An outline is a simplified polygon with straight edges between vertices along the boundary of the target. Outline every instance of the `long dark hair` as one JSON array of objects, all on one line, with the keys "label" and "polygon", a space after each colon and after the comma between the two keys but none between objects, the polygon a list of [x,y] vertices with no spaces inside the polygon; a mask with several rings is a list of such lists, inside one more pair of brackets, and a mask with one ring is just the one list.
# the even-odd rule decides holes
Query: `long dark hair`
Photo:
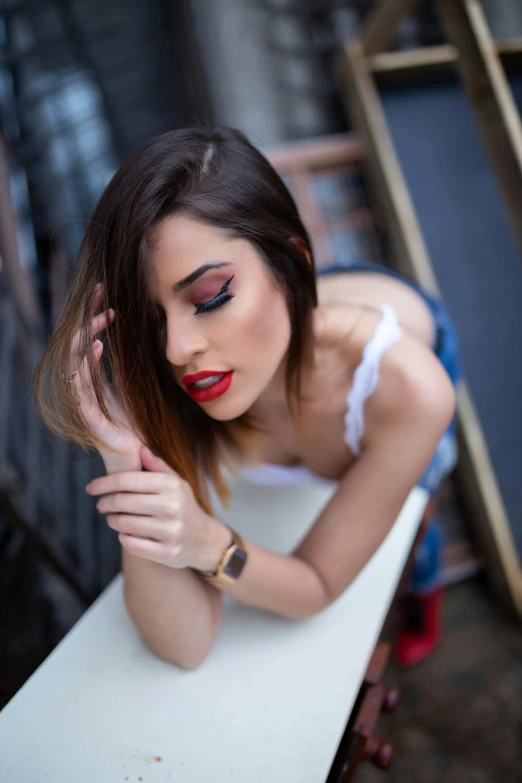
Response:
[{"label": "long dark hair", "polygon": [[219,468],[230,454],[244,455],[253,425],[246,414],[231,422],[213,420],[178,387],[159,337],[156,310],[149,295],[150,255],[154,232],[162,220],[175,214],[186,214],[253,243],[286,299],[291,326],[291,336],[287,355],[286,392],[292,414],[298,414],[303,369],[312,363],[312,310],[317,304],[315,268],[310,240],[289,190],[264,156],[239,131],[226,127],[208,131],[198,127],[171,131],[154,138],[121,167],[103,193],[87,227],[59,324],[48,342],[35,374],[34,395],[39,414],[53,430],[91,450],[102,446],[75,406],[69,385],[64,382],[62,374],[67,372],[73,333],[81,326],[85,352],[89,357],[96,401],[110,421],[103,399],[99,376],[89,349],[93,336],[89,328],[93,317],[92,292],[97,282],[104,283],[105,299],[100,309],[114,308],[117,320],[107,329],[104,345],[104,364],[130,422],[151,449],[191,484],[199,503],[210,512],[204,477],[208,475],[221,499],[227,503],[228,489]]}]

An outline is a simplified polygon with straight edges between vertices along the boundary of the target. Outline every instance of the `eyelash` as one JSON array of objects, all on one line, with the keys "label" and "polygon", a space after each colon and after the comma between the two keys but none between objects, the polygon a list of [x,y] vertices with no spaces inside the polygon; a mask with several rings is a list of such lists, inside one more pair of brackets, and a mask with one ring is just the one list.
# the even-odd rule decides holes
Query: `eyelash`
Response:
[{"label": "eyelash", "polygon": [[227,294],[226,292],[234,276],[234,274],[230,279],[225,282],[217,295],[207,302],[199,303],[196,306],[196,315],[208,312],[216,309],[222,306],[235,297],[233,294]]},{"label": "eyelash", "polygon": [[[208,312],[216,309],[222,306],[235,297],[233,294],[227,294],[226,292],[234,276],[234,274],[230,279],[225,282],[216,296],[207,302],[200,303],[196,304],[196,315]],[[158,319],[160,330],[164,327],[166,321],[164,314],[158,314]]]}]

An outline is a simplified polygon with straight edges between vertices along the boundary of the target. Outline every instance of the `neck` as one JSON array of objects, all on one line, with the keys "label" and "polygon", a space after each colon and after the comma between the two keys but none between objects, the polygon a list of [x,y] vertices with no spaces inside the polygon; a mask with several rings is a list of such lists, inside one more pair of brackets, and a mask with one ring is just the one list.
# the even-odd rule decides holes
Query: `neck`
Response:
[{"label": "neck", "polygon": [[[296,424],[295,418],[291,415],[291,411],[286,394],[286,373],[287,363],[285,359],[280,365],[272,379],[247,412],[254,423],[264,428],[277,430],[282,422],[286,424],[290,421]],[[314,370],[303,368],[301,383],[301,389],[311,388],[311,380]]]},{"label": "neck", "polygon": [[271,380],[255,401],[248,411],[254,422],[263,426],[269,425],[273,421],[290,415],[286,394],[286,372],[287,360],[285,355]]},{"label": "neck", "polygon": [[[286,394],[286,378],[288,351],[280,363],[273,377],[249,409],[248,413],[254,422],[264,427],[277,426],[279,422],[291,420],[290,408]],[[306,365],[302,368],[301,383],[301,388],[309,390],[312,386],[316,371],[315,342],[315,322],[319,314],[318,307],[314,311],[314,355],[310,365]]]}]

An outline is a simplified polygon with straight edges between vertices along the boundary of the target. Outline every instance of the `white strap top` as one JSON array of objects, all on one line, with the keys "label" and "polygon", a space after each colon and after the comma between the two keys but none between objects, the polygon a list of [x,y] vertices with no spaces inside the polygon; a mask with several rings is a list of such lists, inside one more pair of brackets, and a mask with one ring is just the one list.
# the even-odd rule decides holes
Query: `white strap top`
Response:
[{"label": "white strap top", "polygon": [[363,351],[362,359],[355,371],[352,387],[347,398],[347,410],[345,416],[345,433],[344,440],[356,457],[361,455],[360,441],[364,433],[364,402],[375,390],[379,375],[379,366],[382,355],[386,350],[400,339],[402,332],[395,309],[389,305],[383,304],[380,308],[383,316],[376,327],[372,338],[366,345]]},{"label": "white strap top", "polygon": [[[391,305],[382,304],[380,308],[382,316],[375,329],[372,337],[364,348],[361,361],[354,373],[352,388],[347,397],[347,410],[345,416],[345,427],[344,440],[355,456],[359,457],[361,453],[360,441],[364,433],[364,403],[373,393],[378,382],[380,360],[385,351],[399,340],[402,335],[402,331],[396,311]],[[246,467],[241,470],[241,476],[253,484],[266,485],[278,485],[316,481],[329,484],[337,483],[317,476],[305,466],[286,466],[266,463],[255,467]]]}]

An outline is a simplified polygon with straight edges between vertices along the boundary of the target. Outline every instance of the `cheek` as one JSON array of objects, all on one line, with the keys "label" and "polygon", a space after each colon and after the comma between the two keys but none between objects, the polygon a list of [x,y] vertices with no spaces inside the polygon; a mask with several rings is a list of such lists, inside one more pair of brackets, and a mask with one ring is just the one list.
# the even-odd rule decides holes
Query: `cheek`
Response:
[{"label": "cheek", "polygon": [[242,326],[242,333],[244,337],[244,345],[252,358],[257,361],[260,354],[271,354],[275,360],[286,347],[290,336],[290,324],[285,300],[282,294],[269,290],[265,292],[260,292],[245,310]]}]

